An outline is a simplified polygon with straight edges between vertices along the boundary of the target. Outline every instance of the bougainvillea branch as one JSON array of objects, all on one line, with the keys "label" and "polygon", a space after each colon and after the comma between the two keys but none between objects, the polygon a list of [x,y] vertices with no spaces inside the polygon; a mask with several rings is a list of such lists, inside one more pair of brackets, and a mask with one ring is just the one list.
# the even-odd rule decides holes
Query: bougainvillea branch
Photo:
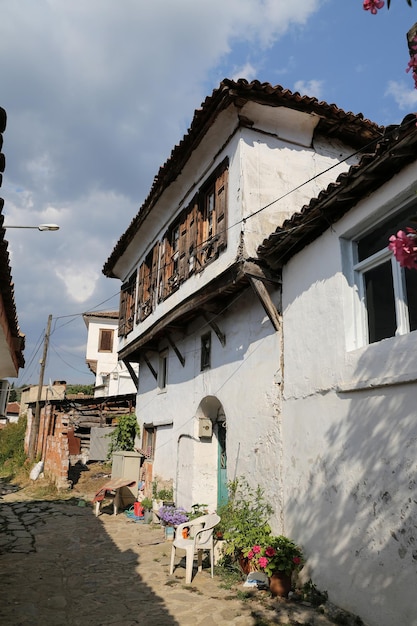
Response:
[{"label": "bougainvillea branch", "polygon": [[[414,80],[415,87],[417,90],[417,24],[415,24],[407,34],[408,47],[409,49],[410,59],[405,72],[411,72]],[[374,15],[385,6],[384,0],[363,0],[363,9]],[[412,0],[406,0],[408,6],[412,7]],[[391,0],[387,0],[387,8],[390,9]]]},{"label": "bougainvillea branch", "polygon": [[417,232],[414,228],[407,227],[406,232],[402,230],[398,231],[396,235],[392,235],[389,239],[389,243],[388,247],[393,253],[400,266],[405,268],[417,270]]}]

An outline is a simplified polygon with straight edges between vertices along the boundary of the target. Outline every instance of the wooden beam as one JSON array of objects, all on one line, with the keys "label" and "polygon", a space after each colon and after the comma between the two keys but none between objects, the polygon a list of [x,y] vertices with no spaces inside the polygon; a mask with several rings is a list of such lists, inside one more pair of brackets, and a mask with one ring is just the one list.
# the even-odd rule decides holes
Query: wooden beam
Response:
[{"label": "wooden beam", "polygon": [[262,281],[281,285],[282,283],[281,275],[277,273],[273,273],[269,268],[263,268],[258,264],[252,261],[245,261],[243,264],[243,272],[249,277],[253,277]]},{"label": "wooden beam", "polygon": [[176,345],[171,336],[169,333],[166,333],[167,338],[169,343],[173,349],[182,366],[184,367],[185,365],[185,359]]},{"label": "wooden beam", "polygon": [[123,361],[128,371],[137,390],[138,390],[138,383],[139,385],[138,377],[132,366],[130,362],[126,360]]},{"label": "wooden beam", "polygon": [[203,317],[208,324],[210,326],[217,336],[223,348],[226,344],[226,338],[225,334],[221,332],[218,326],[214,321],[209,319],[207,315],[203,313]]},{"label": "wooden beam", "polygon": [[253,276],[249,276],[250,283],[254,291],[258,297],[275,330],[279,331],[281,327],[281,322],[279,314],[262,280],[254,277]]},{"label": "wooden beam", "polygon": [[143,357],[145,362],[150,371],[155,379],[156,381],[158,377],[156,371],[153,367],[148,358],[146,354],[144,352]]}]

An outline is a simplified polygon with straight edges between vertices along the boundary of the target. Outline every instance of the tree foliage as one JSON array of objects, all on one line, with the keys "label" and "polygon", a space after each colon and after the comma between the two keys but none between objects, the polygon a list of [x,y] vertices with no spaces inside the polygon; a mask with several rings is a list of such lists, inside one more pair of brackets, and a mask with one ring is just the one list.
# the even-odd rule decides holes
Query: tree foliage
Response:
[{"label": "tree foliage", "polygon": [[80,394],[89,395],[89,396],[94,394],[94,385],[92,384],[88,385],[78,384],[68,384],[66,387],[66,394],[69,395],[75,395]]},{"label": "tree foliage", "polygon": [[117,424],[115,430],[110,435],[111,442],[109,450],[109,459],[113,452],[120,451],[133,451],[136,436],[139,436],[140,432],[140,428],[137,422],[136,414],[132,413],[124,414],[117,417]]}]

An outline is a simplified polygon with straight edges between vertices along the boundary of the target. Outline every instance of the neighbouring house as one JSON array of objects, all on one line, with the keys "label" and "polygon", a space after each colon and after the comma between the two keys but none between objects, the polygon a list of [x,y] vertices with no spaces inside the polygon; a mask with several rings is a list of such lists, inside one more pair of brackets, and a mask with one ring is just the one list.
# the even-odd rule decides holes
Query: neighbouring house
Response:
[{"label": "neighbouring house", "polygon": [[[109,448],[111,441],[109,436],[114,429],[118,416],[134,412],[136,403],[136,394],[126,394],[112,397],[98,398],[75,396],[45,400],[40,402],[40,413],[39,432],[35,454],[44,461],[44,474],[50,479],[61,489],[70,488],[74,482],[78,479],[80,471],[87,471],[87,465],[89,461],[107,461]],[[34,399],[28,403],[27,413],[29,422],[35,412],[37,401]]]},{"label": "neighbouring house", "polygon": [[275,508],[274,529],[284,529],[284,495],[280,468],[284,449],[281,415],[282,376],[281,277],[257,258],[257,248],[272,231],[341,174],[359,162],[361,150],[384,135],[382,128],[360,116],[267,83],[224,80],[195,114],[189,130],[160,169],[141,208],[116,245],[103,268],[104,275],[121,280],[119,334],[119,360],[140,366],[137,413],[142,435],[142,452],[146,457],[147,494],[153,475],[173,481],[175,501],[186,508],[202,502],[213,509],[226,500],[228,480],[244,475],[253,486],[260,484]]},{"label": "neighbouring house", "polygon": [[417,143],[416,114],[407,116],[400,125],[387,127],[383,136],[367,155],[279,227],[262,244],[257,253],[275,275],[282,276],[283,341],[282,346],[283,377],[280,428],[282,447],[275,460],[275,471],[279,475],[284,529],[303,543],[314,582],[338,604],[357,613],[370,626],[417,626],[417,418],[417,270],[403,270],[387,248],[389,236],[417,224]]},{"label": "neighbouring house", "polygon": [[118,360],[118,342],[119,312],[114,310],[109,312],[87,312],[82,315],[88,331],[86,357],[86,362],[90,370],[96,376],[94,392],[94,397],[105,397],[137,393],[138,365],[127,366]]},{"label": "neighbouring house", "polygon": [[8,402],[6,409],[6,415],[8,422],[13,423],[17,423],[19,418],[20,412],[20,403],[18,402]]},{"label": "neighbouring house", "polygon": [[[8,394],[8,381],[2,379],[18,377],[19,369],[24,367],[24,358],[23,354],[25,339],[19,328],[14,295],[14,289],[9,258],[8,243],[5,239],[4,217],[3,213],[4,200],[0,197],[0,380],[0,414],[5,416]],[[3,144],[3,135],[7,121],[6,111],[0,107],[0,151]],[[0,186],[2,181],[2,174],[5,168],[5,155],[0,152]]]}]

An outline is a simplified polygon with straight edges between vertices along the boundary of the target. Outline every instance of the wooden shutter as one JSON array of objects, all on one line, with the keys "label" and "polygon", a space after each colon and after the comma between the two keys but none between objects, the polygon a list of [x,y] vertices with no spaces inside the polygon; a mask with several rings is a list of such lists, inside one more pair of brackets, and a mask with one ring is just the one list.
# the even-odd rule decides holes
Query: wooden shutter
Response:
[{"label": "wooden shutter", "polygon": [[100,329],[99,338],[99,351],[106,352],[112,352],[113,344],[113,330],[109,329]]},{"label": "wooden shutter", "polygon": [[197,256],[198,234],[198,200],[196,196],[190,206],[187,213],[187,264],[187,276],[197,270]]},{"label": "wooden shutter", "polygon": [[215,185],[215,215],[216,225],[215,229],[217,242],[217,253],[227,247],[227,203],[228,181],[228,172],[227,165],[224,165],[222,170],[216,180]]},{"label": "wooden shutter", "polygon": [[150,296],[152,304],[152,311],[155,308],[157,300],[158,277],[159,267],[159,255],[160,247],[159,242],[156,242],[152,251],[152,262],[151,266],[150,287]]},{"label": "wooden shutter", "polygon": [[183,282],[188,276],[188,265],[187,236],[187,211],[184,211],[181,217],[179,227],[179,263],[178,267],[179,277],[179,283]]},{"label": "wooden shutter", "polygon": [[118,336],[125,336],[126,332],[125,330],[126,324],[126,299],[127,295],[126,294],[127,285],[126,283],[122,285],[120,294],[119,317]]}]

